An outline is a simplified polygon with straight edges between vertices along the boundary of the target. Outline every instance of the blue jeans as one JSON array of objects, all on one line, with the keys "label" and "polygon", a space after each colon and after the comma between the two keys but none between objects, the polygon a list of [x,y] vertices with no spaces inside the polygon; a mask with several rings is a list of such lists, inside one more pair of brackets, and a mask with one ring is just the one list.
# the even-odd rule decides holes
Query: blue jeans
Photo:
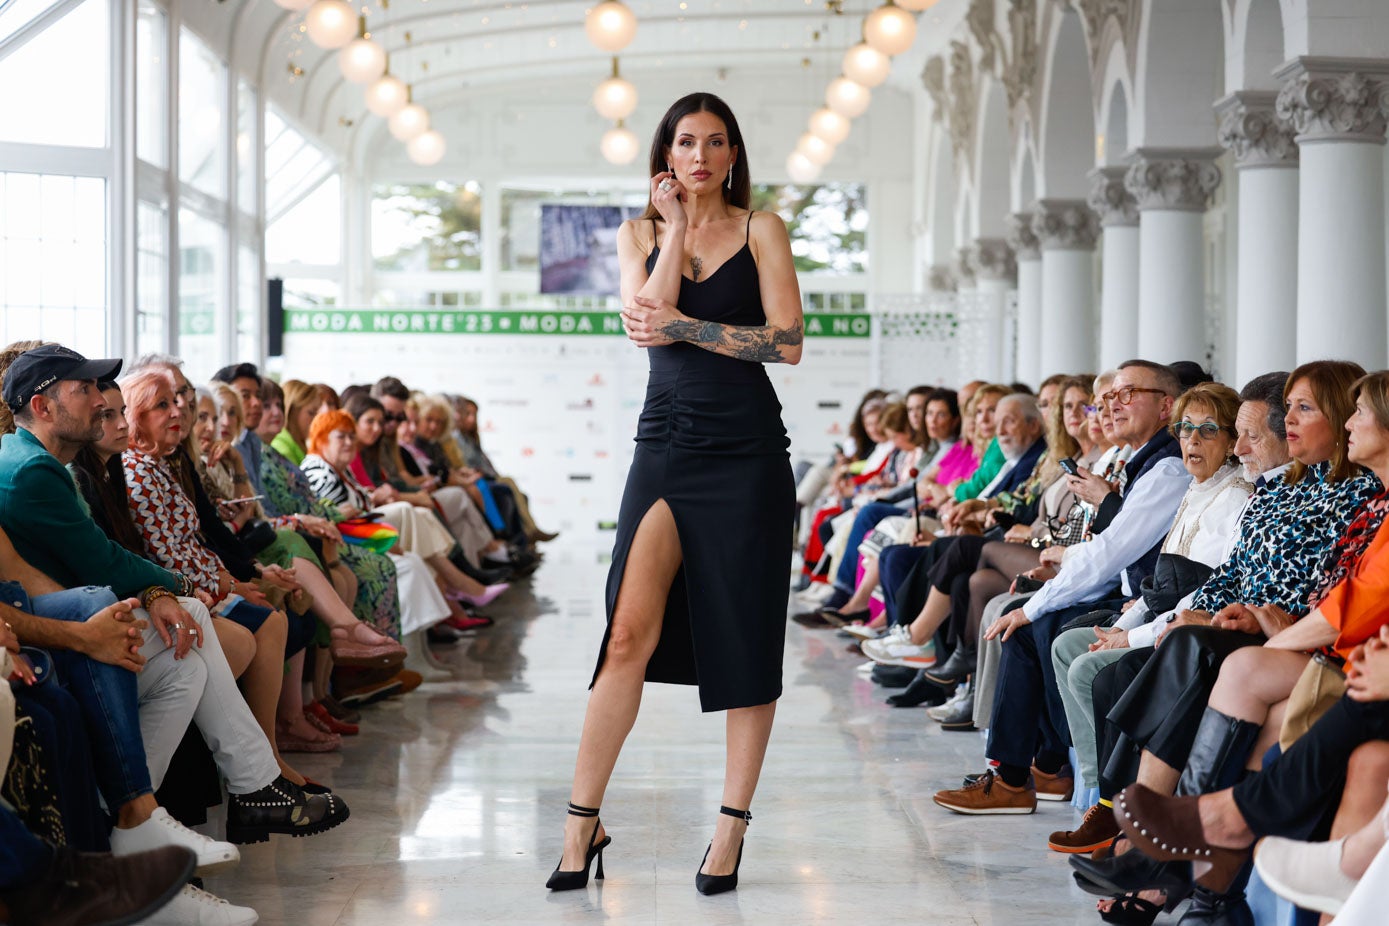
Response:
[{"label": "blue jeans", "polygon": [[879,575],[885,603],[887,622],[891,625],[910,621],[915,618],[916,614],[904,615],[899,613],[897,594],[919,561],[927,555],[931,548],[924,546],[912,546],[903,544],[886,547],[879,555]]},{"label": "blue jeans", "polygon": [[41,750],[43,774],[53,784],[67,846],[81,852],[104,852],[110,850],[109,838],[110,821],[100,805],[95,784],[90,742],[80,707],[75,698],[56,681],[51,679],[32,686],[16,685],[15,695],[17,710],[29,719]]},{"label": "blue jeans", "polygon": [[[139,700],[136,675],[126,669],[108,665],[72,651],[57,650],[51,651],[59,681],[79,703],[91,745],[98,786],[111,813],[135,798],[153,792],[139,720]],[[91,586],[43,595],[30,600],[18,582],[0,582],[0,599],[38,617],[73,622],[84,622],[92,615],[119,600],[110,589]]]},{"label": "blue jeans", "polygon": [[[19,817],[7,807],[0,803],[0,891],[8,891],[36,881],[42,876],[52,862],[53,850],[27,829]],[[7,597],[7,601],[15,600]]]},{"label": "blue jeans", "polygon": [[862,507],[855,516],[849,535],[844,554],[839,563],[834,581],[835,588],[852,594],[856,585],[859,545],[871,530],[882,520],[888,517],[903,514],[904,509],[894,504],[879,502],[873,502]]}]

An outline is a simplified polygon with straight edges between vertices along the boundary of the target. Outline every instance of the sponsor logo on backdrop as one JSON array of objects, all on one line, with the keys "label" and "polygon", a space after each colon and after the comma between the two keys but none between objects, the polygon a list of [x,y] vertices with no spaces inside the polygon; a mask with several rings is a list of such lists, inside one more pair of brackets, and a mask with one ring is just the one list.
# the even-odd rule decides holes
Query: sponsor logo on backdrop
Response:
[{"label": "sponsor logo on backdrop", "polygon": [[822,409],[839,409],[843,407],[843,403],[838,400],[821,400],[817,402],[817,408]]},{"label": "sponsor logo on backdrop", "polygon": [[[461,310],[411,309],[290,308],[285,311],[285,332],[293,334],[336,333],[408,334],[534,335],[601,335],[626,337],[618,312]],[[805,313],[805,333],[810,337],[868,338],[871,332],[871,316],[862,314]]]},{"label": "sponsor logo on backdrop", "polygon": [[584,473],[586,474],[569,474],[568,479],[572,482],[593,482],[593,475]]}]

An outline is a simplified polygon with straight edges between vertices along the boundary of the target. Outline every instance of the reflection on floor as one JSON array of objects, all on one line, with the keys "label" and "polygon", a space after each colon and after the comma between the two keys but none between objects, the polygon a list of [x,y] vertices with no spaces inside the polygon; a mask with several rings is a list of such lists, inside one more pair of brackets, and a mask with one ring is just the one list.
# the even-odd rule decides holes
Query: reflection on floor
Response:
[{"label": "reflection on floor", "polygon": [[367,709],[362,731],[337,755],[292,757],[301,771],[336,788],[350,803],[352,819],[329,834],[245,847],[239,868],[207,880],[208,889],[260,911],[261,923],[276,926],[404,926],[416,923],[729,923],[1096,924],[1093,900],[1073,886],[1063,857],[1044,849],[1048,832],[1072,827],[1079,816],[1066,805],[1044,804],[1035,816],[980,818],[951,815],[932,804],[930,794],[983,767],[979,735],[944,733],[919,710],[885,707],[882,691],[853,670],[862,662],[835,634],[788,628],[783,695],[737,892],[710,898],[698,896],[692,884],[721,800],[723,715],[701,715],[693,689],[651,685],[602,809],[613,844],[605,856],[608,881],[583,891],[551,895],[542,886],[559,857],[562,820],[588,684],[602,630],[606,547],[561,539],[531,582],[495,607],[497,626],[440,654],[461,674],[459,682],[427,685],[410,696]]}]

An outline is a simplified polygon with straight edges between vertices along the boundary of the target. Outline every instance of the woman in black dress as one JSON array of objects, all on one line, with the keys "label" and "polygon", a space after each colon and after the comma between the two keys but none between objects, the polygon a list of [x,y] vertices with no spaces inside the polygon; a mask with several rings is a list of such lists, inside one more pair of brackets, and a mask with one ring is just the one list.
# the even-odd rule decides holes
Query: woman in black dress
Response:
[{"label": "woman in black dress", "polygon": [[733,889],[751,804],[780,694],[794,493],[781,408],[763,364],[799,362],[803,333],[801,302],[787,232],[778,216],[749,211],[750,179],[741,135],[732,112],[719,97],[698,92],[678,100],[664,116],[652,142],[650,203],[643,217],[623,224],[618,239],[624,326],[634,344],[650,350],[650,378],[621,509],[606,597],[608,621],[581,738],[562,858],[548,886],[560,890],[586,886],[589,866],[609,842],[596,815],[621,747],[636,718],[644,680],[698,685],[704,711],[728,710],[724,805],[695,883],[703,894]]}]

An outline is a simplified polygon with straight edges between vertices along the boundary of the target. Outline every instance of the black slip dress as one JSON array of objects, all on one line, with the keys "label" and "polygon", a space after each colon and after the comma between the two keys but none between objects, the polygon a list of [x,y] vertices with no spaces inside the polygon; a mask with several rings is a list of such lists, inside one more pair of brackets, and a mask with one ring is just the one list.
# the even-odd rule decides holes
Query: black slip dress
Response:
[{"label": "black slip dress", "polygon": [[[660,639],[646,672],[646,681],[698,685],[702,709],[707,712],[771,703],[780,697],[795,494],[781,407],[763,364],[724,356],[684,342],[649,349],[651,375],[635,439],[637,445],[622,500],[606,593],[608,623],[594,678],[603,665],[616,601],[637,527],[651,506],[662,498],[672,511],[684,559],[668,595]],[[748,243],[699,283],[682,276],[677,308],[691,318],[738,326],[765,326],[757,267]],[[657,245],[646,260],[649,274],[660,253]]]}]

